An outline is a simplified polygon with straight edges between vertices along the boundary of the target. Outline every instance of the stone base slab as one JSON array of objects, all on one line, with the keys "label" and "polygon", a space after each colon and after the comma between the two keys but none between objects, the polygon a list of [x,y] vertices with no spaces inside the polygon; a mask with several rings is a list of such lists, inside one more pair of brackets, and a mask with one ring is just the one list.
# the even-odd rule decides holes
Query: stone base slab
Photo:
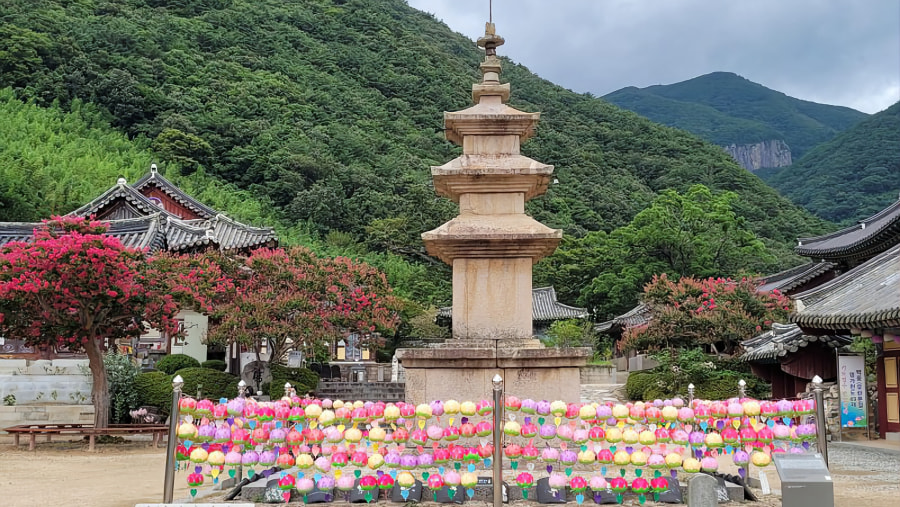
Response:
[{"label": "stone base slab", "polygon": [[401,349],[396,353],[405,370],[406,384],[405,401],[416,404],[449,399],[477,401],[492,398],[492,379],[497,373],[505,380],[505,393],[525,399],[580,401],[580,367],[584,365],[591,352],[589,348],[539,348],[529,340],[523,341],[521,347],[515,347],[513,343],[486,343],[450,339],[437,348]]}]

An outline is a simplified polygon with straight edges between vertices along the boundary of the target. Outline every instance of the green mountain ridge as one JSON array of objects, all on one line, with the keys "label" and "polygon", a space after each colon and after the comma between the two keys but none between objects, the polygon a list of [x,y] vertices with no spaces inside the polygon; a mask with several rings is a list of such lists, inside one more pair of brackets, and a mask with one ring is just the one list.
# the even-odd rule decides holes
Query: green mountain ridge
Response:
[{"label": "green mountain ridge", "polygon": [[826,220],[847,224],[868,217],[883,209],[897,198],[900,191],[900,101],[885,110],[875,114],[829,141],[818,146],[792,165],[773,171],[761,172],[760,176],[794,202]]},{"label": "green mountain ridge", "polygon": [[[442,113],[467,107],[483,53],[469,40],[400,0],[5,0],[0,20],[0,83],[13,87],[17,97],[68,110],[80,100],[99,106],[109,121],[135,139],[145,139],[162,169],[222,179],[264,204],[284,227],[302,223],[313,235],[352,249],[396,253],[415,263],[435,263],[424,255],[419,235],[456,215],[456,205],[434,194],[427,166],[443,164],[461,152],[443,138]],[[688,133],[663,126],[588,95],[579,95],[535,76],[523,66],[507,61],[502,78],[512,84],[512,107],[543,113],[536,137],[522,147],[525,155],[555,166],[559,185],[552,185],[547,195],[529,203],[528,210],[538,220],[577,236],[624,226],[664,188],[686,189],[699,182],[716,191],[731,190],[740,195],[736,211],[783,261],[790,262],[794,238],[823,232],[825,223],[797,207],[735,163],[721,149]]]},{"label": "green mountain ridge", "polygon": [[729,72],[715,72],[670,85],[655,85],[643,88],[627,87],[603,96],[605,100],[664,124],[689,131],[720,146],[749,144],[772,139],[783,140],[790,146],[795,161],[816,145],[829,139],[867,117],[864,113],[846,107],[821,104],[794,98]]}]

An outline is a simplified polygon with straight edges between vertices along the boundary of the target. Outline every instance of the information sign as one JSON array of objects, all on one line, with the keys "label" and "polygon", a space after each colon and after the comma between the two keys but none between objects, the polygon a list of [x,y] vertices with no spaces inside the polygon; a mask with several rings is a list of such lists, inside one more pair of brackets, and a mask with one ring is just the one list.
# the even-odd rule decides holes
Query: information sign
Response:
[{"label": "information sign", "polygon": [[860,355],[838,355],[841,426],[848,428],[867,428],[868,424],[867,417],[867,395],[864,358]]}]

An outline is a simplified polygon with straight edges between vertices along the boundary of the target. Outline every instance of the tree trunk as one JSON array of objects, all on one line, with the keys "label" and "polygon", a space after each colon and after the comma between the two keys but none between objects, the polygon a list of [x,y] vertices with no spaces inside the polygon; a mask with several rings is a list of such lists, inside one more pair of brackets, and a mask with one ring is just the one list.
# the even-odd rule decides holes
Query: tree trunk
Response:
[{"label": "tree trunk", "polygon": [[109,389],[107,376],[103,362],[103,355],[97,338],[91,340],[84,346],[89,360],[89,367],[92,374],[92,401],[95,412],[94,423],[94,428],[107,428],[109,423],[110,403]]}]

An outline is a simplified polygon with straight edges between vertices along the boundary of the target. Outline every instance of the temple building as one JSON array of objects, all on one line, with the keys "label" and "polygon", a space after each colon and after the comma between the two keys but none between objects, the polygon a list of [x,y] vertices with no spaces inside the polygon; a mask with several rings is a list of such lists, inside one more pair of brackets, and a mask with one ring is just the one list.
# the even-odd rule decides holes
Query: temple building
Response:
[{"label": "temple building", "polygon": [[791,317],[793,324],[789,326],[776,325],[773,330],[744,342],[746,352],[743,357],[761,377],[773,383],[773,390],[788,396],[816,374],[828,381],[838,376],[835,350],[849,343],[853,334],[871,338],[877,347],[876,370],[879,427],[883,438],[900,439],[900,389],[898,385],[898,364],[900,360],[900,199],[880,212],[853,225],[830,234],[799,240],[795,252],[811,259],[810,263],[765,278],[760,290],[782,290],[795,300],[796,308]]},{"label": "temple building", "polygon": [[[71,212],[69,216],[93,217],[109,224],[108,235],[118,238],[125,246],[145,250],[151,253],[161,251],[188,253],[213,248],[226,252],[244,254],[261,247],[277,247],[278,241],[273,229],[255,227],[238,222],[200,202],[186,193],[162,175],[153,164],[149,173],[131,185],[122,177],[109,189],[91,201]],[[154,364],[156,358],[173,353],[187,354],[202,362],[210,358],[236,359],[238,351],[208,351],[204,341],[208,325],[207,316],[191,311],[184,311],[178,316],[185,332],[184,338],[172,339],[154,329],[132,343],[116,343],[120,350],[136,355],[148,365]],[[49,359],[76,356],[61,350],[37,350],[12,337],[0,338],[0,358],[37,359]],[[32,238],[34,229],[41,227],[41,223],[0,223],[0,246],[15,241],[28,241]]]}]

